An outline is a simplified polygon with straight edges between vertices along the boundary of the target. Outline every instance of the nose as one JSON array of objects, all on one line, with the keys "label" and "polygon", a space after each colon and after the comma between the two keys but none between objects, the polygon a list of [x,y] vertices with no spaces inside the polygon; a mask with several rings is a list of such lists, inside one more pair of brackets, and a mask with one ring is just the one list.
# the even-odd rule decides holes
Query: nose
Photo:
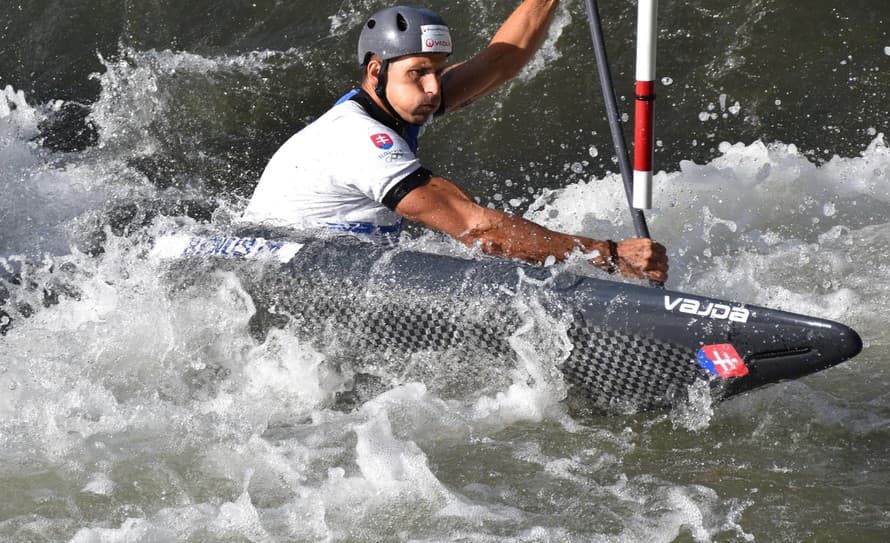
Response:
[{"label": "nose", "polygon": [[435,74],[429,74],[423,78],[423,89],[425,93],[431,95],[436,96],[439,94],[441,85],[439,76]]}]

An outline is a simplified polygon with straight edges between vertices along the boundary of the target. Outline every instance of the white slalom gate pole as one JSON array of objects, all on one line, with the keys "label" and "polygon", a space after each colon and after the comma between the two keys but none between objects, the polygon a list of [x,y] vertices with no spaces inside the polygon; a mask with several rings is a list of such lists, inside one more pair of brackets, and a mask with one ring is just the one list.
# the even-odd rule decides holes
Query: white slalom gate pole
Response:
[{"label": "white slalom gate pole", "polygon": [[658,0],[639,0],[638,6],[635,99],[634,162],[632,206],[637,209],[652,209],[652,184],[654,153],[654,132],[655,68],[657,30],[656,25]]}]

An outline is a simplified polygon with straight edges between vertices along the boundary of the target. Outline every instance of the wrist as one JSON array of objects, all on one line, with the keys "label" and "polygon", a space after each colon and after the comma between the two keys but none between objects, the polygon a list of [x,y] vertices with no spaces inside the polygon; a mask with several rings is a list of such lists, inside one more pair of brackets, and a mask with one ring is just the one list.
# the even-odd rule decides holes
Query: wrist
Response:
[{"label": "wrist", "polygon": [[590,262],[610,274],[613,274],[619,271],[618,260],[618,247],[617,243],[610,239],[600,240],[591,240],[586,243],[586,250],[590,252],[593,257]]},{"label": "wrist", "polygon": [[618,270],[618,247],[615,241],[608,239],[604,241],[607,246],[608,255],[604,257],[604,269],[610,274],[615,274]]}]

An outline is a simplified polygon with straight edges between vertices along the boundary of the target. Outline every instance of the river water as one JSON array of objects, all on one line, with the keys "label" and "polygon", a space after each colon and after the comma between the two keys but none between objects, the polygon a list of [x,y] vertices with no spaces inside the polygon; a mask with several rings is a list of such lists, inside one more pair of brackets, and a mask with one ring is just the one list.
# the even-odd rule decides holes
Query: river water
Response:
[{"label": "river water", "polygon": [[[259,338],[249,324],[257,306],[235,277],[224,274],[177,296],[150,249],[159,235],[228,225],[240,214],[270,153],[354,84],[353,49],[362,17],[384,4],[367,0],[223,2],[11,0],[0,7],[0,398],[0,540],[13,542],[306,541],[886,541],[890,531],[890,332],[890,152],[886,140],[890,115],[890,4],[863,0],[791,2],[777,0],[660,2],[655,207],[648,215],[653,236],[668,245],[672,264],[669,288],[835,319],[859,330],[866,348],[855,360],[819,374],[759,390],[716,405],[703,396],[674,411],[603,416],[565,398],[546,351],[520,337],[508,338],[517,358],[500,385],[469,382],[478,392],[455,397],[437,392],[455,370],[440,361],[417,379],[396,379],[351,410],[330,401],[347,383],[340,367],[291,332],[286,321]],[[563,2],[542,50],[518,78],[465,112],[442,118],[427,133],[420,149],[425,165],[465,186],[484,202],[564,230],[600,237],[632,236],[596,79],[583,1]],[[483,46],[516,2],[430,1],[452,26],[459,60]],[[630,113],[635,3],[609,0],[601,6],[621,106]],[[403,242],[419,250],[450,251],[451,241],[410,228]]]}]

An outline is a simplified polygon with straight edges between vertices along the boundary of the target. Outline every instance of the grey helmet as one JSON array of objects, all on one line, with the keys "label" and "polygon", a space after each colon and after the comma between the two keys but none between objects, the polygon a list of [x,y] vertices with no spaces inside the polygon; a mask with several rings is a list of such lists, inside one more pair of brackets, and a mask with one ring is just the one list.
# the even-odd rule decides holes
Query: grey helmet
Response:
[{"label": "grey helmet", "polygon": [[452,51],[452,41],[448,27],[440,15],[429,9],[405,6],[395,6],[380,10],[372,15],[363,26],[358,45],[358,61],[360,65],[366,64],[373,53],[386,60],[408,55],[427,53],[445,53],[450,55]]}]

